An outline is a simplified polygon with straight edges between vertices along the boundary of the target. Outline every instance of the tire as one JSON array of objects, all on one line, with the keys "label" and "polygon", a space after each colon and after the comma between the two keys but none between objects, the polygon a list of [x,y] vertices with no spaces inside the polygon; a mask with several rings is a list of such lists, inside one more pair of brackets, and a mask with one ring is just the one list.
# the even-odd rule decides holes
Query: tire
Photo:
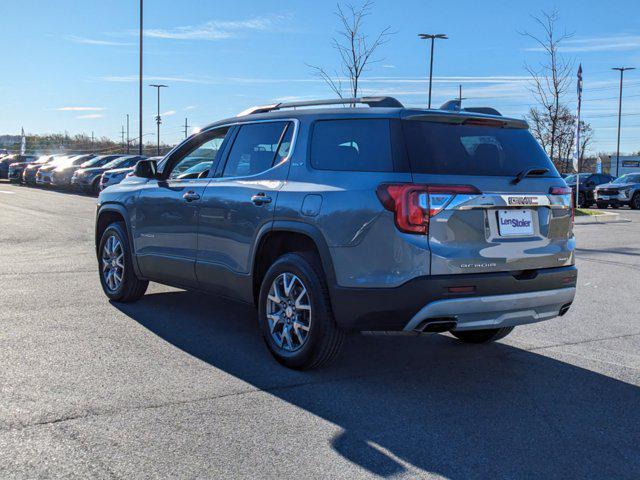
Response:
[{"label": "tire", "polygon": [[[335,359],[344,340],[345,334],[336,324],[332,311],[326,281],[321,267],[315,255],[304,253],[288,253],[278,258],[270,267],[263,278],[259,294],[258,321],[265,342],[270,352],[277,361],[288,368],[303,370],[317,368],[326,365]],[[306,289],[306,295],[301,294],[302,288]],[[287,283],[289,287],[289,294],[285,291]],[[294,306],[289,302],[297,298]],[[308,308],[300,308],[301,304]]]},{"label": "tire", "polygon": [[636,210],[640,209],[640,192],[636,192],[633,196],[629,204],[630,208]]},{"label": "tire", "polygon": [[90,188],[90,193],[94,196],[98,196],[100,192],[100,176],[98,176],[92,183],[91,187]]},{"label": "tire", "polygon": [[579,193],[578,200],[578,207],[581,208],[585,208],[588,206],[586,202],[586,195],[585,197],[584,193]]},{"label": "tire", "polygon": [[513,331],[515,327],[504,327],[505,328],[479,330],[459,331],[450,331],[451,334],[464,343],[473,343],[475,344],[493,342],[501,339],[505,337]]},{"label": "tire", "polygon": [[608,203],[606,202],[597,202],[597,207],[600,209],[606,209],[608,207]]},{"label": "tire", "polygon": [[[135,273],[132,262],[132,256],[125,225],[121,222],[114,222],[107,227],[103,233],[100,241],[98,254],[99,277],[104,292],[111,300],[119,302],[133,302],[139,299],[145,292],[148,286],[148,282],[138,278]],[[113,274],[109,280],[108,270],[104,267],[105,262],[109,262],[109,269]],[[120,282],[117,281],[117,274],[120,270]],[[113,255],[109,255],[109,251],[113,251]]]}]

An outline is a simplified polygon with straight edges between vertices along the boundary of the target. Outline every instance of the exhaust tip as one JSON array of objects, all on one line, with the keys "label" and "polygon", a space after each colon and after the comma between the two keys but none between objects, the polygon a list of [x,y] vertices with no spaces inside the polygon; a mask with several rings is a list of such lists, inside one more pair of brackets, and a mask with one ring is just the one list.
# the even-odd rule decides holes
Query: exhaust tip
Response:
[{"label": "exhaust tip", "polygon": [[440,333],[447,332],[454,329],[457,325],[457,321],[452,318],[443,318],[439,319],[428,319],[419,324],[414,330],[423,333]]},{"label": "exhaust tip", "polygon": [[559,311],[559,316],[562,316],[566,314],[570,308],[572,304],[573,303],[569,303],[564,305],[563,305]]}]

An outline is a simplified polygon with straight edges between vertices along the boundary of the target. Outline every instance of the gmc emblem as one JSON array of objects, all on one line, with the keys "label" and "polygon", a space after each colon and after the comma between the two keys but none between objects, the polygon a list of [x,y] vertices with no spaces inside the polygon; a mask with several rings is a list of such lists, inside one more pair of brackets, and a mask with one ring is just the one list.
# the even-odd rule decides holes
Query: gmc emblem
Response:
[{"label": "gmc emblem", "polygon": [[538,200],[536,197],[514,196],[509,196],[508,199],[508,204],[511,205],[538,205]]}]

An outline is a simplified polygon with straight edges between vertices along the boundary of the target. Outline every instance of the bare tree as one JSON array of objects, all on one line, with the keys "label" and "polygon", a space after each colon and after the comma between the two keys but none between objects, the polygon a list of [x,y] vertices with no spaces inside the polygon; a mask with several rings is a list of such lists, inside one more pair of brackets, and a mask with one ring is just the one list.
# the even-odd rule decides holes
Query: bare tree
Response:
[{"label": "bare tree", "polygon": [[543,11],[539,16],[533,18],[542,31],[540,35],[524,32],[522,33],[536,42],[540,50],[546,54],[547,59],[536,67],[525,65],[532,78],[532,86],[531,90],[539,104],[541,108],[531,109],[530,116],[534,124],[534,133],[552,159],[557,155],[564,154],[560,150],[561,137],[563,133],[559,130],[562,125],[566,107],[562,103],[567,90],[571,83],[572,62],[565,59],[558,53],[561,43],[573,35],[567,33],[557,34],[556,24],[558,20],[558,12],[555,10],[549,13]]},{"label": "bare tree", "polygon": [[360,88],[360,80],[368,65],[377,61],[372,56],[378,48],[388,42],[393,33],[388,26],[372,38],[363,32],[363,22],[370,14],[374,4],[371,0],[366,0],[362,5],[356,6],[347,3],[344,7],[339,4],[335,13],[339,20],[340,28],[337,32],[338,36],[332,39],[332,45],[339,54],[341,76],[336,70],[332,76],[324,67],[309,65],[328,86],[335,93],[343,99],[343,91],[342,78],[346,77],[349,82],[349,96],[357,98]]}]

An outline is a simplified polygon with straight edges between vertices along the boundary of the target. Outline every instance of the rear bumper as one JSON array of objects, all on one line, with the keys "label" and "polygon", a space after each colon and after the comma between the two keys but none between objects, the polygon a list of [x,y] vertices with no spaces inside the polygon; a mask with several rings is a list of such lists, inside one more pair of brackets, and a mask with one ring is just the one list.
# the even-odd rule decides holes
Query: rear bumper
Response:
[{"label": "rear bumper", "polygon": [[[394,288],[350,288],[334,287],[331,291],[332,306],[338,324],[344,329],[356,331],[395,331],[412,330],[429,318],[454,318],[457,323],[457,330],[470,329],[495,328],[544,320],[557,316],[563,306],[571,303],[575,294],[577,269],[573,266],[519,272],[443,275],[420,277]],[[450,287],[475,286],[475,292],[470,294],[450,293]]]}]

